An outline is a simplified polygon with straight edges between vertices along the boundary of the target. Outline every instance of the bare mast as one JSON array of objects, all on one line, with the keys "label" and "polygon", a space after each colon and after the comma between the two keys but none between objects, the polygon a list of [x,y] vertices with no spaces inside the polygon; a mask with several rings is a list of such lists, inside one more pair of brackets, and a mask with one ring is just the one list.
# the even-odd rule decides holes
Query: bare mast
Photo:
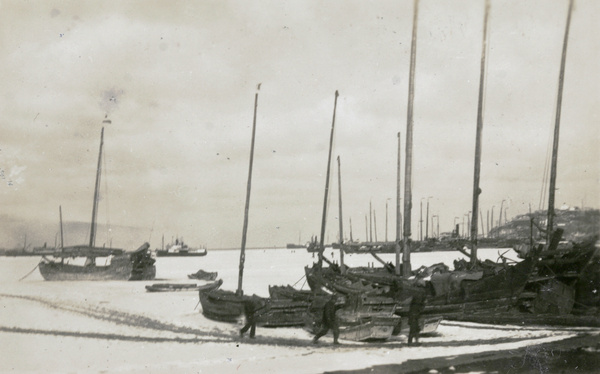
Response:
[{"label": "bare mast", "polygon": [[339,231],[340,253],[340,268],[343,274],[345,273],[344,259],[343,240],[343,227],[342,204],[342,199],[341,176],[341,164],[340,157],[339,154],[337,158],[338,168],[338,193],[339,211],[339,215],[338,219],[339,223]]},{"label": "bare mast", "polygon": [[402,246],[401,245],[401,234],[402,236],[401,228],[402,224],[401,211],[401,194],[400,190],[401,176],[401,135],[399,131],[397,135],[398,139],[398,149],[397,172],[397,178],[396,201],[396,228],[395,251],[395,274],[400,276],[400,254]]},{"label": "bare mast", "polygon": [[561,114],[562,96],[564,81],[564,75],[565,69],[568,38],[573,4],[573,0],[569,0],[569,5],[563,44],[559,77],[559,83],[556,110],[553,144],[549,191],[547,229],[547,242],[549,245],[553,229],[555,196],[557,165],[557,157],[559,141],[560,121]]},{"label": "bare mast", "polygon": [[[254,151],[256,127],[257,108],[258,98],[258,91],[255,95],[254,109],[252,133],[248,175],[244,217],[242,237],[239,265],[238,286],[236,293],[238,295],[243,295],[243,290],[242,286],[245,257],[245,252],[247,232],[249,209],[251,186]],[[257,87],[257,91],[260,89],[260,82]]]},{"label": "bare mast", "polygon": [[414,0],[414,6],[413,23],[411,47],[409,85],[408,105],[407,114],[407,127],[405,151],[406,152],[405,161],[404,208],[404,236],[403,259],[402,273],[407,276],[411,271],[410,250],[411,230],[412,194],[411,184],[412,185],[411,175],[412,171],[412,150],[413,128],[413,117],[414,87],[416,54],[417,27],[418,13],[418,0]]},{"label": "bare mast", "polygon": [[334,106],[332,124],[330,138],[328,159],[325,188],[322,221],[321,228],[320,243],[318,255],[318,267],[321,268],[323,260],[323,254],[325,246],[324,240],[326,223],[328,198],[329,184],[332,152],[334,131],[335,124],[336,110],[337,104],[338,92],[336,89],[335,93]]},{"label": "bare mast", "polygon": [[60,231],[61,237],[60,235],[61,240],[60,242],[61,252],[64,252],[64,238],[63,231],[62,212],[62,208],[63,207],[59,206],[59,211],[60,227]]},{"label": "bare mast", "polygon": [[101,141],[100,143],[98,160],[96,178],[94,194],[93,206],[90,233],[90,237],[89,246],[93,248],[95,244],[96,228],[97,211],[98,203],[99,191],[101,172],[101,164],[103,145],[104,127],[102,127],[101,134]]},{"label": "bare mast", "polygon": [[472,265],[477,262],[477,249],[479,198],[481,192],[480,185],[481,153],[481,140],[483,125],[483,107],[485,84],[485,69],[486,59],[487,37],[487,27],[490,3],[486,0],[485,5],[483,31],[482,52],[480,66],[480,75],[477,119],[476,142],[475,151],[474,174],[473,190],[472,213],[471,225],[470,229],[471,233],[471,252],[470,260]]},{"label": "bare mast", "polygon": [[[59,204],[59,210],[60,228],[61,239],[60,243],[61,253],[64,253],[64,238],[63,231],[62,212],[62,208]],[[64,263],[64,256],[61,256],[61,264]]]}]

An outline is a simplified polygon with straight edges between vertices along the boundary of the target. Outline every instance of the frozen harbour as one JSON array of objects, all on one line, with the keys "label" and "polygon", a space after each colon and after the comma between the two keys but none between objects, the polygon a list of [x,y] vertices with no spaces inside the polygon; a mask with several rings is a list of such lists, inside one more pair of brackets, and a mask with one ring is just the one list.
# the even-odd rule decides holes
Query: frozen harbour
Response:
[{"label": "frozen harbour", "polygon": [[[311,334],[301,328],[257,329],[257,339],[240,339],[238,333],[242,320],[236,325],[207,320],[201,313],[197,292],[147,293],[144,285],[162,282],[194,283],[186,275],[198,270],[217,271],[224,282],[222,288],[232,290],[237,288],[239,252],[231,250],[209,251],[208,256],[192,258],[157,258],[157,280],[140,282],[45,282],[37,270],[21,280],[39,261],[38,257],[0,258],[0,346],[2,350],[0,372],[45,372],[170,373],[174,372],[197,373],[318,373],[328,371],[365,369],[373,366],[405,363],[409,360],[442,358],[489,352],[511,352],[520,348],[551,342],[560,342],[578,335],[593,335],[600,341],[600,329],[589,328],[497,326],[461,322],[443,321],[434,335],[422,337],[422,346],[408,348],[405,336],[398,336],[386,342],[360,343],[345,341],[338,347],[331,346],[332,336],[323,337],[318,345],[311,344]],[[243,287],[246,294],[268,295],[268,285],[303,285],[303,267],[315,261],[311,254],[302,249],[254,249],[246,252]],[[456,252],[413,253],[413,268],[443,261],[452,267],[452,261],[463,256]],[[374,260],[368,255],[345,255],[348,265],[363,265]],[[498,253],[506,250],[485,249],[479,251],[480,258],[496,261]],[[393,261],[394,255],[384,255],[384,260]]]}]

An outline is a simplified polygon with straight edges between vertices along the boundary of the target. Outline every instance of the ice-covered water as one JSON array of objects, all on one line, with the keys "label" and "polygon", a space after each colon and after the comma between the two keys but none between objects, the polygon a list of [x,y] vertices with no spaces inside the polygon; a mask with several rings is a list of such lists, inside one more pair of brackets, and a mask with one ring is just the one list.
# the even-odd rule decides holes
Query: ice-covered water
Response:
[{"label": "ice-covered water", "polygon": [[[361,368],[379,364],[399,363],[412,359],[511,349],[542,342],[560,340],[578,333],[572,329],[521,328],[514,326],[486,326],[464,323],[442,322],[436,335],[424,338],[422,347],[407,347],[403,335],[384,343],[368,344],[348,342],[337,348],[331,347],[331,337],[324,337],[318,347],[310,344],[311,334],[300,328],[269,329],[259,328],[257,339],[251,341],[238,339],[239,325],[215,322],[204,318],[200,312],[197,292],[147,293],[144,285],[162,282],[195,283],[186,276],[198,270],[217,271],[224,282],[222,288],[232,290],[237,288],[239,268],[239,251],[230,250],[210,251],[205,257],[157,258],[157,277],[155,281],[131,282],[121,281],[99,282],[48,282],[43,280],[37,269],[22,280],[37,265],[38,257],[0,257],[0,372],[121,372],[168,373],[173,372],[244,373],[311,373],[333,370]],[[304,267],[317,259],[303,249],[253,249],[246,252],[243,282],[244,293],[267,296],[269,284],[303,286]],[[456,252],[413,253],[412,268],[444,262],[451,266],[453,260],[465,257]],[[346,263],[353,266],[376,261],[369,255],[345,255]],[[480,258],[495,261],[502,250],[486,249],[479,251]],[[382,254],[384,260],[394,262],[394,254]],[[334,260],[340,261],[334,250]],[[516,255],[506,254],[516,260]]]},{"label": "ice-covered water", "polygon": [[[317,261],[317,255],[310,253],[303,249],[255,249],[247,250],[245,255],[242,284],[245,293],[249,294],[253,293],[262,296],[268,296],[268,285],[294,285],[299,288],[304,285],[304,266],[309,266]],[[192,273],[200,269],[207,271],[217,271],[224,282],[223,289],[237,289],[239,272],[240,252],[233,250],[214,250],[204,257],[188,257],[184,258],[170,257],[158,257],[157,262],[157,278],[172,281],[178,281],[187,279],[187,274]],[[459,252],[447,251],[449,252],[431,252],[415,253],[411,255],[412,268],[443,262],[452,268],[454,259],[467,258]],[[346,254],[344,258],[345,263],[350,266],[355,266],[371,264],[375,266],[381,266],[370,254]],[[509,252],[505,255],[514,260],[518,260],[515,252],[508,249],[479,249],[478,254],[479,259],[497,261],[499,253]],[[326,254],[327,257],[339,263],[339,251],[329,249]],[[396,254],[379,254],[384,261],[394,263]]]},{"label": "ice-covered water", "polygon": [[[269,249],[252,249],[246,250],[243,278],[243,288],[248,292],[267,296],[269,284],[293,284],[298,282],[297,286],[301,286],[304,273],[304,267],[317,261],[317,256],[302,249],[267,248]],[[211,250],[205,257],[156,257],[157,281],[177,281],[188,280],[187,274],[193,273],[200,269],[207,271],[217,271],[223,280],[225,288],[237,288],[240,257],[240,251],[232,250]],[[0,257],[0,265],[7,270],[0,272],[0,282],[4,283],[14,281],[26,275],[39,261],[39,257]],[[467,258],[459,252],[448,251],[444,252],[418,252],[411,255],[412,268],[443,262],[452,268],[454,259]],[[381,266],[370,254],[346,254],[344,258],[345,263],[350,266],[368,265]],[[500,254],[507,252],[505,256],[514,260],[518,260],[515,252],[509,249],[497,249],[479,249],[478,256],[481,260],[489,259],[496,262]],[[37,269],[25,278],[22,282],[31,283],[43,280]],[[324,254],[329,258],[339,263],[339,251],[330,249]],[[384,261],[394,263],[396,254],[378,254]],[[103,264],[100,259],[98,263]]]}]

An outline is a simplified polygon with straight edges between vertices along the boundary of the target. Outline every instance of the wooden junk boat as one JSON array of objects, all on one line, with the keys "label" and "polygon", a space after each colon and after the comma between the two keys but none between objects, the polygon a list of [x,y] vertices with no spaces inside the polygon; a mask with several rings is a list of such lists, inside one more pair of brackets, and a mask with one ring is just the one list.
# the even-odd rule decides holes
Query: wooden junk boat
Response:
[{"label": "wooden junk boat", "polygon": [[[600,287],[600,255],[595,245],[596,237],[584,242],[560,246],[562,229],[556,229],[553,224],[554,212],[554,193],[556,189],[556,165],[565,54],[572,8],[572,0],[569,5],[562,59],[549,188],[548,215],[545,244],[535,246],[531,244],[529,252],[521,262],[511,263],[504,257],[500,263],[482,262],[477,259],[477,222],[479,187],[482,118],[481,109],[485,60],[485,30],[482,52],[482,69],[478,118],[471,228],[471,252],[461,251],[472,259],[470,263],[455,263],[455,270],[435,269],[426,277],[411,271],[409,262],[406,270],[393,272],[394,267],[390,265],[377,270],[351,269],[330,266],[328,271],[307,271],[307,279],[311,288],[325,286],[338,290],[350,284],[383,289],[399,303],[395,313],[401,315],[407,310],[403,306],[415,287],[425,286],[427,300],[423,315],[436,315],[446,318],[492,323],[522,322],[542,324],[600,325],[598,314],[600,299],[596,292]],[[405,196],[405,239],[410,236],[410,215],[406,216],[407,204],[410,210],[410,196]],[[403,250],[410,252],[410,240],[404,240]],[[484,31],[487,27],[488,4],[486,4]],[[406,186],[410,187],[408,176]]]},{"label": "wooden junk boat", "polygon": [[[326,288],[333,292],[340,292],[351,295],[354,289],[365,301],[375,296],[386,297],[388,305],[393,305],[393,314],[401,317],[407,315],[410,301],[415,293],[426,293],[426,302],[422,317],[438,319],[458,315],[504,310],[516,304],[533,270],[533,259],[529,258],[515,264],[491,264],[479,261],[476,253],[477,223],[474,217],[471,234],[475,239],[470,253],[471,263],[462,269],[432,273],[429,280],[415,276],[411,269],[410,260],[411,243],[410,236],[411,183],[412,151],[412,101],[409,101],[409,117],[407,126],[406,165],[404,209],[404,242],[400,241],[399,219],[397,219],[397,237],[395,243],[381,243],[351,244],[351,252],[363,251],[372,253],[371,249],[395,248],[396,256],[396,266],[384,263],[384,267],[377,269],[356,268],[351,269],[344,266],[343,261],[344,243],[340,244],[340,254],[341,266],[330,263],[328,269],[322,266],[322,250],[317,264],[305,269],[307,281],[312,289]],[[486,2],[485,11],[480,90],[475,166],[474,199],[474,216],[478,213],[479,173],[481,147],[480,143],[482,120],[481,110],[483,90],[487,27],[488,5]],[[413,59],[411,57],[411,84],[414,71]],[[400,250],[402,250],[402,269],[400,269]],[[399,215],[399,181],[397,215]],[[398,169],[398,181],[400,173],[400,155]],[[339,221],[341,222],[341,192]],[[340,223],[340,238],[343,238],[342,228]],[[410,90],[409,100],[414,96]],[[413,44],[416,37],[413,32]]]},{"label": "wooden junk boat", "polygon": [[[100,181],[101,163],[103,146],[104,128],[102,128],[94,195],[89,245],[63,247],[62,230],[62,210],[61,215],[61,250],[52,254],[53,260],[43,256],[38,266],[43,279],[50,281],[111,280],[149,280],[154,279],[156,274],[155,261],[149,250],[149,244],[145,243],[136,250],[128,252],[121,249],[100,247],[95,247],[96,221]],[[85,264],[73,264],[64,262],[71,258],[85,258]],[[95,262],[98,257],[107,259],[107,265],[99,265]],[[111,123],[108,119],[102,123]]]},{"label": "wooden junk boat", "polygon": [[[374,298],[367,289],[326,287],[326,285],[314,281],[310,275],[321,277],[323,270],[323,261],[328,262],[331,269],[337,266],[329,261],[323,254],[325,247],[324,239],[326,222],[333,139],[335,124],[335,111],[338,95],[337,90],[335,96],[334,111],[330,137],[321,228],[320,240],[318,243],[316,238],[312,238],[309,247],[313,251],[318,253],[318,263],[313,266],[311,274],[307,274],[307,280],[312,290],[310,294],[299,290],[295,291],[289,287],[278,289],[279,294],[297,295],[297,297],[307,297],[310,302],[306,327],[315,334],[321,327],[324,306],[333,293],[344,296],[345,302],[342,308],[337,311],[341,339],[358,341],[387,340],[399,327],[402,319],[394,314],[396,306],[392,299]],[[342,222],[341,207],[340,208],[340,222]],[[337,177],[339,185],[341,177]],[[338,156],[338,168],[340,162]]]},{"label": "wooden junk boat", "polygon": [[[344,252],[340,244],[340,259],[341,265],[334,264],[323,255],[325,248],[324,239],[327,214],[329,183],[335,118],[335,109],[330,138],[321,228],[320,243],[315,240],[311,240],[311,246],[318,254],[318,262],[311,267],[305,267],[305,273],[308,284],[313,292],[324,292],[340,294],[346,298],[345,306],[338,313],[340,324],[340,337],[356,341],[385,340],[396,334],[402,332],[402,319],[399,313],[404,302],[400,302],[389,295],[384,294],[385,289],[349,273],[343,262],[343,256]],[[412,93],[414,77],[417,21],[418,7],[415,1],[413,20],[409,86],[409,108],[408,127],[412,129]],[[338,216],[340,241],[344,240],[343,229],[341,187],[341,170],[338,175],[339,216]],[[314,325],[318,326],[323,307],[320,302],[314,302],[311,306],[311,313]],[[437,318],[432,320],[425,330],[429,332],[436,329],[441,319]],[[377,246],[381,250],[389,247],[389,243],[372,242],[367,247]],[[353,243],[351,252],[359,252],[364,249],[365,245]],[[397,250],[397,243],[393,243],[392,247]],[[327,262],[330,267],[324,267],[323,262]],[[338,169],[341,169],[338,155]],[[422,319],[421,324],[429,323]],[[405,301],[410,302],[410,298]]]},{"label": "wooden junk boat", "polygon": [[[549,185],[547,219],[545,233],[545,244],[535,245],[531,240],[526,260],[531,259],[533,268],[522,293],[517,308],[513,308],[512,313],[497,313],[477,318],[478,321],[491,322],[495,321],[540,324],[569,324],[599,326],[598,308],[600,307],[600,300],[597,295],[600,284],[600,276],[593,276],[593,269],[598,270],[598,251],[596,247],[597,237],[590,238],[585,242],[561,245],[562,229],[554,227],[555,214],[554,209],[556,185],[561,106],[568,38],[573,4],[573,0],[569,1],[561,59],[555,119]],[[533,227],[533,217],[531,221]]]},{"label": "wooden junk boat", "polygon": [[[113,280],[151,280],[155,278],[155,271],[154,261],[149,252],[149,244],[145,243],[135,251],[127,252],[119,249],[82,246],[66,247],[63,251],[55,253],[52,260],[44,256],[38,266],[42,276],[46,281]],[[98,257],[105,257],[109,259],[110,263],[106,265],[98,265],[92,262],[85,265],[80,265],[65,263],[65,259],[78,257],[93,258],[94,260]]]},{"label": "wooden junk boat", "polygon": [[258,98],[258,91],[255,95],[254,114],[252,132],[245,210],[239,266],[238,288],[235,292],[221,289],[206,291],[200,290],[199,295],[203,315],[210,319],[225,322],[236,322],[244,316],[244,302],[251,299],[258,299],[263,306],[256,315],[259,324],[268,327],[299,326],[304,324],[305,317],[308,304],[304,302],[299,302],[292,300],[263,298],[255,295],[249,296],[244,295],[242,286],[248,219],[254,149],[256,128],[256,117]]},{"label": "wooden junk boat", "polygon": [[310,304],[303,301],[296,301],[288,299],[279,299],[265,298],[255,295],[250,296],[237,294],[236,292],[224,290],[215,290],[208,292],[200,291],[199,296],[203,315],[208,318],[217,321],[235,323],[244,317],[244,301],[254,299],[259,301],[262,307],[256,311],[255,317],[259,325],[266,327],[293,327],[304,326],[306,322],[306,317]]}]

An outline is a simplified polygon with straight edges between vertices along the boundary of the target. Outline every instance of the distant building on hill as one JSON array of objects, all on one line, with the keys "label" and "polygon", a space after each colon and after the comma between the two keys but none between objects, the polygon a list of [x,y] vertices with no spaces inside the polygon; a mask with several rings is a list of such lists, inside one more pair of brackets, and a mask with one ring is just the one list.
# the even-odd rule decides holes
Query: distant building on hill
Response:
[{"label": "distant building on hill", "polygon": [[[581,241],[587,238],[599,237],[600,233],[600,210],[596,209],[581,209],[578,207],[573,207],[563,204],[560,209],[555,211],[556,216],[555,220],[556,226],[564,229],[563,239],[571,241]],[[528,240],[533,233],[534,238],[545,237],[537,227],[545,229],[547,224],[547,211],[538,211],[528,214],[518,215],[508,222],[499,227],[496,227],[490,230],[489,236],[493,238],[510,239],[517,239]],[[534,225],[530,224],[532,216],[534,220]]]}]

